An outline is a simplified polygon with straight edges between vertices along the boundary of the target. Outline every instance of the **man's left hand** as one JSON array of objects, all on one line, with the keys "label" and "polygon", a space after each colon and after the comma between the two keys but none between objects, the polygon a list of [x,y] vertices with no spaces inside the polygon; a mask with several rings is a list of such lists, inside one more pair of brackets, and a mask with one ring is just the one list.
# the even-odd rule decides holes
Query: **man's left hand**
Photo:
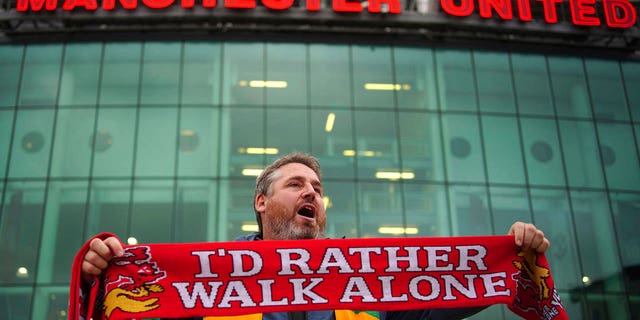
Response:
[{"label": "man's left hand", "polygon": [[528,250],[530,249],[540,253],[544,253],[550,246],[550,241],[545,237],[544,233],[540,230],[534,225],[529,223],[519,222],[515,222],[509,230],[508,235],[515,235],[515,244],[519,246],[524,250]]}]

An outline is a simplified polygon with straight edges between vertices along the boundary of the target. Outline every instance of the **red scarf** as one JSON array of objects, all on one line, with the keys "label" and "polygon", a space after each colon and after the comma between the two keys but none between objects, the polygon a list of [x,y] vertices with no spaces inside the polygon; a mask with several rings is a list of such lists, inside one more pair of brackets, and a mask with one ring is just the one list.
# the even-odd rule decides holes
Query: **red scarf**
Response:
[{"label": "red scarf", "polygon": [[[568,319],[552,279],[546,258],[541,254],[518,251],[512,236],[473,237],[333,239],[319,240],[227,242],[181,244],[157,244],[125,246],[125,256],[112,260],[108,268],[89,290],[82,291],[81,266],[89,242],[83,246],[74,261],[71,283],[69,319],[118,319],[168,317],[221,316],[276,312],[344,309],[385,311],[394,310],[473,307],[504,303],[515,313],[526,319]],[[105,240],[111,233],[96,236]]]}]

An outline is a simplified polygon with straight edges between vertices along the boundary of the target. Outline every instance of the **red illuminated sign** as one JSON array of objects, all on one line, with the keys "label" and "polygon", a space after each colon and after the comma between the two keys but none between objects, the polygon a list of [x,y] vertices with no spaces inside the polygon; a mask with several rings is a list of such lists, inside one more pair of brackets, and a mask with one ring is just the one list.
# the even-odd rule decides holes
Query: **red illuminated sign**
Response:
[{"label": "red illuminated sign", "polygon": [[[603,7],[605,15],[605,22],[609,27],[620,28],[628,28],[636,24],[637,18],[637,13],[634,7],[626,0],[603,0],[597,4],[595,0],[568,0],[573,24],[579,26],[597,26],[601,25],[601,21],[596,12],[596,5]],[[474,1],[477,1],[479,15],[484,18],[490,18],[495,14],[503,20],[514,20],[512,0],[441,0],[441,6],[444,12],[451,15],[463,17],[471,15],[475,11]],[[557,23],[558,19],[556,7],[565,0],[534,0],[542,5],[545,21],[550,24]],[[517,18],[522,21],[532,21],[531,6],[530,0],[515,0],[515,4],[517,9],[518,14]]]},{"label": "red illuminated sign", "polygon": [[[533,21],[532,6],[540,7],[544,14],[544,18],[547,23],[553,24],[558,22],[557,6],[568,1],[572,22],[575,26],[584,26],[595,27],[604,24],[609,27],[616,28],[631,28],[637,23],[637,11],[627,0],[469,0],[440,0],[441,9],[445,14],[461,17],[471,16],[476,12],[483,18],[490,18],[497,17],[503,20],[510,20],[517,19],[524,22]],[[18,0],[16,8],[20,12],[45,10],[50,11],[58,10],[60,4],[63,11],[83,10],[94,11],[100,8],[107,11],[119,8],[134,10],[139,7],[139,1],[146,7],[154,9],[163,9],[173,5],[178,2],[181,7],[186,9],[193,8],[196,4],[196,0],[104,0],[99,4],[97,0]],[[370,13],[382,13],[385,6],[384,13],[400,14],[402,9],[400,0],[368,0],[365,7],[362,2],[355,0],[331,0],[333,11],[341,13],[360,13],[366,10]],[[256,7],[258,1],[265,7],[274,10],[286,10],[294,6],[294,0],[223,0],[198,0],[203,8],[214,8],[220,6],[233,9],[251,9]],[[319,11],[321,6],[320,0],[306,0],[306,11]],[[604,18],[597,16],[599,11],[604,13]]]},{"label": "red illuminated sign", "polygon": [[[273,10],[285,10],[290,8],[293,4],[295,0],[222,0],[222,5],[227,8],[236,9],[251,9],[256,7],[256,1],[260,1],[266,7]],[[50,11],[57,10],[59,5],[58,0],[18,0],[16,7],[18,11],[40,11],[43,9]],[[399,0],[368,0],[367,11],[371,13],[378,13],[382,12],[382,4],[386,5],[388,13],[397,14],[401,13],[401,5]],[[63,11],[70,11],[78,9],[82,9],[93,11],[99,8],[98,0],[63,0],[62,7]],[[146,7],[154,9],[161,9],[166,8],[174,4],[174,2],[179,1],[182,8],[193,8],[195,5],[195,0],[141,0]],[[334,12],[350,12],[355,13],[362,12],[364,8],[361,2],[357,1],[339,0],[332,0],[332,7]],[[117,1],[122,9],[135,10],[139,4],[138,0],[103,0],[101,4],[101,10],[115,10]],[[305,8],[309,11],[320,11],[320,0],[307,0]],[[201,0],[204,8],[213,8],[218,6],[217,0]]]}]

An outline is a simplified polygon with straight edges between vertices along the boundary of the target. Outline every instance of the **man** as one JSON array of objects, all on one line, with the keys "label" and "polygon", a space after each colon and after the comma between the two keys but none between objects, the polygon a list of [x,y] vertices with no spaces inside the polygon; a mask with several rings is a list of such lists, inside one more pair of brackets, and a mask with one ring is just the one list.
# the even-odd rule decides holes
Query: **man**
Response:
[{"label": "man", "polygon": [[[260,232],[236,239],[242,241],[288,239],[315,239],[324,237],[327,216],[322,197],[323,193],[321,169],[315,158],[306,154],[294,153],[280,158],[265,169],[257,179],[254,200],[254,207]],[[83,278],[89,284],[93,275],[100,275],[113,257],[120,257],[123,253],[123,249],[118,239],[112,237],[105,240],[95,239],[90,243],[90,249],[85,256],[82,266]],[[471,309],[444,309],[397,311],[380,313],[380,319],[422,319],[426,320],[445,319],[463,319],[483,309],[481,307]],[[531,249],[543,254],[549,247],[551,242],[533,225],[520,222],[515,222],[507,233],[515,236],[515,244],[526,250]],[[336,311],[310,311],[303,313],[275,313],[265,314],[258,317],[267,320],[311,319],[315,320],[334,319],[340,320],[344,318]]]}]

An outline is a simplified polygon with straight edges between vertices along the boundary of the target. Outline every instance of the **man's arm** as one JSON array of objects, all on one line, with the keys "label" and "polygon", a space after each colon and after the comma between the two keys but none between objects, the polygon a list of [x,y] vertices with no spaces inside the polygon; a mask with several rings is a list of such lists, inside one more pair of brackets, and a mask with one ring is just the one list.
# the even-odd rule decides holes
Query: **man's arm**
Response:
[{"label": "man's arm", "polygon": [[114,237],[110,237],[104,240],[96,238],[91,241],[89,246],[89,250],[85,255],[82,264],[82,278],[84,283],[90,284],[94,276],[98,276],[107,268],[109,261],[115,257],[121,257],[124,253],[120,240]]}]

